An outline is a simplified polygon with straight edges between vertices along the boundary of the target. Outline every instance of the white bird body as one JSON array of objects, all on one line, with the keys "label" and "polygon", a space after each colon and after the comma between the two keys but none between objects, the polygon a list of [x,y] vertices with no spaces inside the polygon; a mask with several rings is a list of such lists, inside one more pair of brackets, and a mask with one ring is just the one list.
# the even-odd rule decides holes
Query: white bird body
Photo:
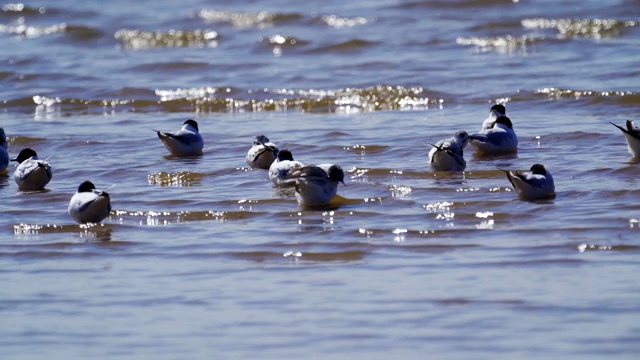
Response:
[{"label": "white bird body", "polygon": [[340,182],[344,183],[344,173],[342,169],[339,165],[332,165],[328,172],[317,166],[311,165],[293,169],[289,173],[287,182],[294,182],[296,198],[302,208],[327,206],[337,192],[337,187]]},{"label": "white bird body", "polygon": [[0,173],[4,172],[7,168],[9,164],[9,156],[7,151],[7,147],[8,145],[5,133],[3,128],[1,126],[0,128]]},{"label": "white bird body", "polygon": [[248,165],[253,168],[257,168],[269,170],[272,163],[276,160],[279,150],[277,146],[269,141],[267,137],[263,135],[258,135],[255,139],[251,147],[248,151],[245,159]]},{"label": "white bird body", "polygon": [[554,180],[550,172],[546,170],[544,166],[540,164],[534,164],[531,168],[529,172],[517,172],[504,170],[508,179],[514,188],[518,193],[520,198],[530,201],[554,197],[555,193],[555,189]]},{"label": "white bird body", "polygon": [[69,203],[68,210],[69,215],[77,222],[81,224],[90,223],[99,223],[109,215],[111,211],[110,197],[108,193],[104,191],[95,189],[95,187],[90,181],[85,181],[79,186],[78,191],[74,194]]},{"label": "white bird body", "polygon": [[469,141],[469,134],[465,131],[458,131],[452,138],[439,141],[436,145],[430,144],[432,148],[429,153],[429,160],[432,171],[464,171],[466,167],[466,161],[464,160],[463,151]]},{"label": "white bird body", "polygon": [[488,117],[484,120],[484,121],[482,125],[481,131],[484,130],[489,129],[493,127],[493,123],[497,120],[498,117],[502,116],[506,116],[506,109],[503,105],[497,104],[491,107]]},{"label": "white bird body", "polygon": [[284,149],[280,151],[279,150],[277,159],[271,165],[269,169],[269,177],[272,182],[276,185],[280,185],[285,184],[287,178],[290,171],[294,169],[302,168],[304,165],[300,162],[293,160],[293,156],[289,150]]},{"label": "white bird body", "polygon": [[620,129],[623,133],[625,137],[628,147],[628,152],[635,158],[640,159],[640,128],[634,126],[633,121],[627,119],[626,124],[626,129],[613,123],[610,123]]},{"label": "white bird body", "polygon": [[500,116],[493,122],[492,127],[470,135],[470,142],[476,149],[479,153],[492,155],[516,152],[518,144],[518,139],[511,122],[509,118],[505,116]]},{"label": "white bird body", "polygon": [[29,148],[25,148],[19,153],[18,157],[11,160],[19,162],[19,164],[14,173],[14,179],[20,190],[29,191],[42,190],[48,184],[52,177],[52,169],[49,163],[43,160],[39,160],[35,151]]},{"label": "white bird body", "polygon": [[173,133],[171,133],[154,130],[166,148],[172,155],[181,156],[188,156],[201,155],[202,153],[204,143],[201,135],[198,129],[198,125],[196,121],[189,119],[183,123],[181,129]]}]

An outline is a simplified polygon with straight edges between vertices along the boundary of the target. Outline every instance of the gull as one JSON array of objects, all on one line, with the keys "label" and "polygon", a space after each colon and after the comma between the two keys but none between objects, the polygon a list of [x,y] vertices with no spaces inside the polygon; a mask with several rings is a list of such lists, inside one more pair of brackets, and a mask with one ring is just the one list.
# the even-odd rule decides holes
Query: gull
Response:
[{"label": "gull", "polygon": [[291,169],[288,174],[286,182],[295,184],[295,196],[301,207],[319,207],[328,205],[331,199],[336,195],[338,183],[344,183],[344,172],[340,166],[334,164],[329,167],[327,172],[319,166],[311,165]]},{"label": "gull", "polygon": [[466,167],[466,162],[463,157],[463,151],[469,141],[469,134],[465,131],[462,130],[455,133],[453,137],[439,141],[436,145],[429,143],[433,148],[429,151],[429,157],[430,165],[433,171],[464,171]]},{"label": "gull", "polygon": [[52,169],[48,162],[38,159],[37,154],[32,148],[26,148],[21,150],[17,158],[12,159],[12,161],[17,161],[19,164],[14,173],[14,180],[18,185],[20,190],[42,190],[48,184],[52,177]]},{"label": "gull", "polygon": [[470,134],[470,142],[476,149],[478,153],[492,155],[499,154],[517,152],[518,139],[513,127],[511,120],[506,116],[499,116],[493,123],[491,128],[482,130],[478,133]]},{"label": "gull", "polygon": [[269,139],[264,135],[258,135],[254,140],[252,146],[249,150],[246,156],[246,161],[249,166],[253,168],[258,168],[268,170],[273,162],[275,161],[279,150],[277,146],[269,141]]},{"label": "gull", "polygon": [[553,178],[550,172],[541,164],[534,164],[531,168],[529,172],[524,172],[501,170],[505,172],[508,179],[521,198],[529,201],[543,199],[553,197],[555,194],[555,187]]},{"label": "gull", "polygon": [[203,139],[199,131],[197,121],[190,119],[184,122],[180,130],[173,133],[171,133],[155,130],[158,136],[167,149],[172,155],[181,156],[186,156],[201,155],[203,147]]},{"label": "gull", "polygon": [[292,169],[304,167],[302,163],[294,160],[291,151],[284,149],[278,152],[277,159],[271,165],[269,169],[269,177],[272,182],[277,185],[283,184],[287,177],[287,175]]},{"label": "gull", "polygon": [[96,189],[93,183],[89,181],[85,181],[80,184],[77,191],[70,200],[68,208],[68,213],[74,220],[80,224],[91,223],[99,223],[109,215],[111,211],[110,197],[108,193],[104,191]]},{"label": "gull", "polygon": [[622,127],[611,122],[610,123],[622,131],[625,137],[628,146],[628,150],[631,155],[635,158],[640,158],[640,128],[634,126],[633,121],[627,119],[626,124],[626,129]]},{"label": "gull", "polygon": [[501,116],[506,116],[506,110],[505,106],[500,104],[495,104],[497,105],[493,105],[490,109],[489,115],[484,121],[482,125],[481,131],[483,130],[490,129],[497,118]]}]

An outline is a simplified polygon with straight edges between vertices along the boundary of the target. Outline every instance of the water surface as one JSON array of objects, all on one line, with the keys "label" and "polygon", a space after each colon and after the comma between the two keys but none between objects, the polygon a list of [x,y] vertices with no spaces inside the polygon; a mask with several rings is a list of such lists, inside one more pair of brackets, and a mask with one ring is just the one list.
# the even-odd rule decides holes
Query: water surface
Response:
[{"label": "water surface", "polygon": [[[639,59],[640,6],[637,1],[506,1],[498,0],[325,2],[307,5],[275,0],[227,2],[190,0],[174,3],[115,1],[105,3],[67,0],[0,5],[0,123],[9,137],[10,156],[29,146],[52,164],[55,176],[44,192],[19,193],[10,172],[0,176],[0,282],[0,354],[6,359],[73,358],[336,358],[595,358],[634,358],[640,349],[638,263],[640,218],[638,164],[630,159],[622,133],[608,123],[640,118]],[[348,173],[331,207],[321,211],[300,210],[291,191],[274,188],[265,171],[248,168],[243,159],[255,135],[264,134],[304,163],[339,163]],[[521,142],[516,157],[479,158],[468,148],[466,172],[458,174],[431,173],[427,161],[428,146],[460,129],[476,132],[494,102],[505,103]],[[85,178],[110,191],[114,210],[101,225],[77,226],[66,212],[67,203]],[[534,203],[519,201],[500,168],[525,170],[541,162],[554,174],[558,196],[553,200]],[[197,120],[206,142],[203,157],[171,158],[150,129],[175,130],[189,117]]]}]

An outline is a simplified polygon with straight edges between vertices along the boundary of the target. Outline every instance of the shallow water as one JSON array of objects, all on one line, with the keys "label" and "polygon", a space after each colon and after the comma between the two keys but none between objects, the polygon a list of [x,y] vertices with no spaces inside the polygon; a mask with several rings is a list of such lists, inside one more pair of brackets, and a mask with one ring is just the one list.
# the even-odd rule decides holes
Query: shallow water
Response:
[{"label": "shallow water", "polygon": [[[608,123],[640,118],[640,89],[637,84],[640,4],[636,1],[381,1],[298,4],[281,1],[142,3],[119,1],[100,3],[67,0],[0,5],[0,122],[8,135],[10,156],[29,146],[52,164],[55,176],[44,192],[19,193],[10,173],[0,176],[3,215],[0,219],[0,354],[9,359],[64,358],[278,358],[300,356],[325,359],[350,357],[387,359],[394,356],[441,358],[634,358],[640,349],[638,265],[640,220],[638,164],[630,159],[622,133]],[[255,135],[264,134],[304,163],[339,163],[348,175],[329,209],[317,211],[300,210],[290,190],[274,189],[265,171],[249,169],[243,159]],[[431,173],[427,161],[428,146],[462,129],[477,131],[495,101],[504,102],[520,141],[517,157],[479,158],[467,148],[464,174]],[[85,178],[111,193],[113,212],[101,225],[77,226],[65,212],[70,197]],[[535,203],[520,201],[500,169],[526,169],[541,162],[555,175],[557,198]],[[206,142],[203,157],[171,158],[150,129],[175,130],[189,117],[197,120]]]}]

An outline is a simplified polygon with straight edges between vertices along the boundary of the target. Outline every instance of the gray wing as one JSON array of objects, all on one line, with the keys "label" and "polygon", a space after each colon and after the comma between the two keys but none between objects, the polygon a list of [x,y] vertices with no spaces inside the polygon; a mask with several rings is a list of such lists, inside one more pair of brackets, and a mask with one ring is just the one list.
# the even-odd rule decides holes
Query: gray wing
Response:
[{"label": "gray wing", "polygon": [[197,135],[190,132],[184,132],[170,133],[159,131],[157,131],[158,137],[162,139],[163,138],[170,138],[184,144],[189,145],[195,142],[199,141],[199,137]]}]

